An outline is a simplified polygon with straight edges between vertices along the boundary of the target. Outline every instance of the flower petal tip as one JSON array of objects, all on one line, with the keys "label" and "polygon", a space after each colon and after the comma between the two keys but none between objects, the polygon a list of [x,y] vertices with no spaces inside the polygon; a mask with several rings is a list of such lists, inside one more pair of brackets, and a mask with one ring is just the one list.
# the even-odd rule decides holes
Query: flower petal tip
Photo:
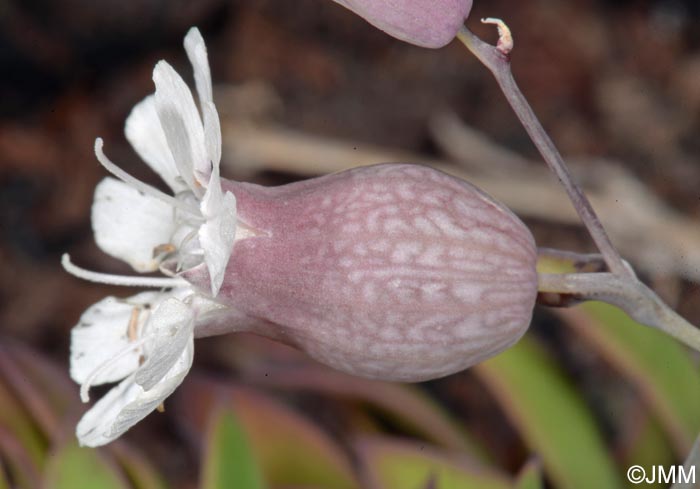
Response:
[{"label": "flower petal tip", "polygon": [[189,29],[184,39],[184,45],[186,49],[193,48],[199,46],[205,47],[205,43],[200,31],[195,25]]}]

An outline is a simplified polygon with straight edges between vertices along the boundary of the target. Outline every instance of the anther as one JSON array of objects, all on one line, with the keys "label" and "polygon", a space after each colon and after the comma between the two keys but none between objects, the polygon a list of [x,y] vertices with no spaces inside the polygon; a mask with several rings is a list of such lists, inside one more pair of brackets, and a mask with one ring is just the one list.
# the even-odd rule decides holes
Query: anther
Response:
[{"label": "anther", "polygon": [[127,337],[130,342],[135,342],[138,338],[138,323],[140,312],[140,308],[133,308],[131,314],[127,329]]},{"label": "anther", "polygon": [[178,249],[172,244],[168,243],[164,243],[157,246],[153,248],[152,256],[155,259],[161,256],[170,254],[176,251]]}]

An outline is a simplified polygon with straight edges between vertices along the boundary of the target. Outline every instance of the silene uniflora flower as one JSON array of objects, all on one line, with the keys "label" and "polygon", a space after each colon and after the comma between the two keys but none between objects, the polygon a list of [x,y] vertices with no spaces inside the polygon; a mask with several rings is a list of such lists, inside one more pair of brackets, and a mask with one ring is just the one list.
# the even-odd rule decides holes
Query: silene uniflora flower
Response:
[{"label": "silene uniflora flower", "polygon": [[204,43],[194,28],[185,38],[185,47],[194,68],[200,110],[182,79],[163,61],[154,70],[156,93],[136,106],[126,122],[127,138],[142,157],[174,191],[169,196],[132,178],[105,158],[100,139],[95,147],[98,160],[115,176],[98,184],[91,216],[97,243],[104,251],[129,263],[138,272],[162,272],[162,277],[126,277],[101,274],[81,269],[64,259],[67,270],[91,281],[158,288],[126,299],[107,298],[87,309],[72,334],[71,371],[85,401],[91,385],[119,381],[81,420],[76,431],[81,444],[96,446],[113,440],[163,402],[180,383],[192,364],[193,337],[245,330],[287,343],[326,365],[355,375],[384,380],[417,382],[444,376],[464,369],[501,352],[516,342],[528,328],[537,293],[536,246],[530,230],[506,207],[468,183],[431,168],[404,164],[386,164],[364,167],[271,188],[219,178],[221,138]]},{"label": "silene uniflora flower", "polygon": [[[221,136],[218,114],[213,103],[211,79],[205,44],[198,30],[193,27],[186,36],[184,45],[193,68],[199,103],[199,109],[188,86],[168,63],[160,61],[153,70],[155,93],[135,106],[126,122],[126,137],[139,155],[171,187],[171,196],[135,179],[110,161],[103,152],[101,138],[95,141],[96,158],[115,178],[107,177],[97,186],[92,211],[92,223],[97,244],[105,252],[128,263],[139,273],[161,271],[162,277],[115,276],[88,271],[73,265],[66,254],[63,258],[64,267],[73,274],[88,280],[119,285],[160,288],[158,292],[144,292],[125,299],[109,297],[89,307],[71,333],[71,377],[81,385],[81,398],[87,403],[90,386],[121,381],[92,407],[78,424],[77,435],[81,444],[91,446],[102,445],[116,438],[162,403],[181,382],[192,364],[195,329],[221,316],[226,308],[214,300],[223,282],[225,269],[236,237],[236,202],[232,193],[222,191],[220,178]],[[198,266],[207,277],[207,286],[198,291],[177,275]]]}]

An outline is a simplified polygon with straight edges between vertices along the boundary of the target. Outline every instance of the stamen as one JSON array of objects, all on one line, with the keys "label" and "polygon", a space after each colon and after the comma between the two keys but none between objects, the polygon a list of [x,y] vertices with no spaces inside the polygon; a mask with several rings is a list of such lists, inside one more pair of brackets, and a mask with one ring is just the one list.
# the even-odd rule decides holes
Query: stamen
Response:
[{"label": "stamen", "polygon": [[189,284],[186,280],[178,278],[154,277],[139,277],[108,274],[91,271],[79,267],[72,263],[68,254],[63,254],[61,262],[63,268],[69,273],[79,278],[93,282],[120,286],[141,287],[151,287],[155,288],[184,286]]},{"label": "stamen", "polygon": [[160,256],[170,254],[176,251],[178,249],[174,245],[169,243],[164,243],[166,244],[161,244],[156,246],[153,250],[152,255],[154,259],[158,258]]},{"label": "stamen", "polygon": [[164,202],[171,206],[196,217],[201,217],[198,211],[187,206],[181,201],[172,196],[168,195],[153,187],[142,182],[129,174],[120,168],[110,160],[103,152],[103,141],[100,137],[95,140],[95,154],[100,164],[108,171],[125,183],[135,189]]},{"label": "stamen", "polygon": [[106,369],[137,348],[143,345],[147,341],[148,337],[144,337],[134,343],[132,343],[118,352],[117,354],[101,364],[94,370],[90,374],[85,381],[81,384],[80,393],[81,400],[85,403],[89,402],[89,390],[95,378]]},{"label": "stamen", "polygon": [[129,342],[135,342],[138,338],[138,321],[140,313],[140,308],[135,307],[132,311],[128,325],[127,330],[127,337]]},{"label": "stamen", "polygon": [[180,246],[180,248],[185,248],[194,238],[198,236],[199,229],[195,229],[191,231],[182,239]]},{"label": "stamen", "polygon": [[203,251],[199,249],[188,251],[186,249],[190,242],[194,240],[198,235],[198,230],[194,229],[183,238],[180,243],[180,257],[177,262],[177,266],[175,268],[175,273],[178,273],[182,271],[185,265],[184,258],[190,256],[203,256]]}]

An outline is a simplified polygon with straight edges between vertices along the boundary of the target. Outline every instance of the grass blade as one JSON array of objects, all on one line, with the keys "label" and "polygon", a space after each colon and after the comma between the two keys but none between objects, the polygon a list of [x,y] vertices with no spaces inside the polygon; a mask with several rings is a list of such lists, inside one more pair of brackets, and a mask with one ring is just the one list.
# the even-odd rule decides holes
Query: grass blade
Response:
[{"label": "grass blade", "polygon": [[483,467],[466,457],[451,455],[414,442],[401,441],[384,438],[361,439],[357,444],[357,449],[363,464],[368,487],[374,489],[506,489],[512,488],[509,478],[499,472]]},{"label": "grass blade", "polygon": [[445,410],[415,385],[384,382],[356,377],[322,367],[312,366],[295,367],[291,366],[277,369],[267,368],[265,374],[256,376],[251,380],[257,385],[269,385],[297,391],[302,390],[316,392],[346,400],[368,404],[382,411],[408,432],[419,435],[434,443],[450,449],[465,451],[480,458],[483,451],[458,422]]},{"label": "grass blade", "polygon": [[692,444],[694,434],[700,430],[700,375],[687,352],[680,344],[660,331],[638,324],[617,308],[600,302],[589,302],[571,310],[564,310],[560,312],[567,323],[602,355],[609,363],[634,384],[638,393],[658,418],[671,439],[678,455],[685,456]]},{"label": "grass blade", "polygon": [[208,434],[202,463],[203,471],[201,489],[262,489],[266,487],[261,471],[246,435],[239,422],[230,410],[222,410],[213,417]]},{"label": "grass blade", "polygon": [[187,431],[196,433],[200,428],[207,413],[222,405],[234,410],[249,439],[268,483],[276,487],[297,487],[318,486],[327,489],[358,489],[350,462],[340,446],[325,432],[295,411],[269,397],[249,389],[219,383],[193,376],[180,388],[177,399],[178,418]]},{"label": "grass blade", "polygon": [[514,489],[543,489],[544,487],[541,462],[537,459],[533,459],[526,463],[522,468],[516,479],[514,486]]},{"label": "grass blade", "polygon": [[2,459],[0,459],[0,489],[10,489],[9,483],[7,480],[4,469],[2,461]]},{"label": "grass blade", "polygon": [[529,447],[541,457],[546,472],[558,489],[587,489],[595,487],[613,489],[621,487],[619,472],[606,452],[605,446],[594,419],[583,401],[554,363],[530,339],[525,338],[509,350],[475,367],[475,371],[496,398]]},{"label": "grass blade", "polygon": [[111,444],[108,448],[123,471],[129,479],[134,489],[166,489],[166,485],[161,476],[141,451],[125,443],[120,440]]},{"label": "grass blade", "polygon": [[128,485],[122,476],[114,466],[101,456],[101,451],[89,448],[80,448],[75,441],[61,447],[50,456],[44,476],[44,489],[74,489],[78,488],[121,489],[128,489]]}]

